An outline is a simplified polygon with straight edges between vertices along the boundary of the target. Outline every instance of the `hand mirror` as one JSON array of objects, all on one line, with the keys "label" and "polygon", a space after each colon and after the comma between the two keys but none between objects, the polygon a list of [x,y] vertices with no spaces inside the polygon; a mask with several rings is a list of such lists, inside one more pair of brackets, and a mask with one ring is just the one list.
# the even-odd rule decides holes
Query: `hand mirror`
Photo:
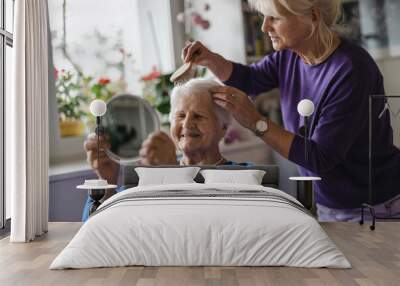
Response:
[{"label": "hand mirror", "polygon": [[120,164],[131,164],[139,161],[139,151],[143,141],[147,138],[149,134],[159,130],[160,126],[159,118],[155,110],[142,97],[130,94],[122,94],[112,97],[107,103],[107,111],[102,121],[107,139],[111,145],[111,149],[107,150],[107,155],[112,159]]}]

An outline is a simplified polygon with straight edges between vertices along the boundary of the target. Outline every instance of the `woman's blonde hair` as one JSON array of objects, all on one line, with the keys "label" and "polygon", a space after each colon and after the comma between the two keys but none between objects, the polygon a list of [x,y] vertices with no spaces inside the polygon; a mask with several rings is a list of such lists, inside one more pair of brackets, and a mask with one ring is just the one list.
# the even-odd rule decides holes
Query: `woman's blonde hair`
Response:
[{"label": "woman's blonde hair", "polygon": [[[335,33],[334,28],[341,13],[341,0],[249,0],[250,5],[259,11],[266,15],[277,16],[286,16],[283,14],[288,12],[295,15],[301,16],[310,14],[312,9],[317,9],[320,11],[321,19],[317,26],[313,28],[312,35],[316,32],[321,45],[328,54],[334,43],[334,35]],[[327,55],[325,54],[320,57],[323,58]],[[286,11],[282,11],[283,7]]]}]

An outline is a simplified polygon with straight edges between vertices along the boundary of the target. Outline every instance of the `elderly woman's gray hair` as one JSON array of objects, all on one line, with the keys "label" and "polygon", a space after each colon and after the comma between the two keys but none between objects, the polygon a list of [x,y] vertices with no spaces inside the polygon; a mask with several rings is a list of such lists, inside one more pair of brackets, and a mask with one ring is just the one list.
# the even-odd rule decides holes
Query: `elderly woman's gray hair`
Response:
[{"label": "elderly woman's gray hair", "polygon": [[[270,16],[283,16],[281,7],[290,13],[298,16],[309,15],[312,9],[314,8],[319,10],[321,15],[320,20],[316,27],[313,27],[312,35],[315,31],[316,32],[323,47],[329,49],[333,44],[334,33],[333,29],[341,13],[341,0],[249,0],[250,5],[265,15]],[[323,58],[326,55],[322,55]]]},{"label": "elderly woman's gray hair", "polygon": [[[207,79],[195,78],[197,79],[192,79],[180,86],[176,86],[172,91],[171,96],[171,111],[169,117],[170,121],[172,121],[178,101],[185,95],[207,96],[211,96],[210,89],[214,87],[221,86],[219,82],[211,79]],[[229,124],[231,119],[230,114],[226,110],[214,103],[214,110],[218,119],[219,123],[221,124],[223,128],[227,128]]]}]

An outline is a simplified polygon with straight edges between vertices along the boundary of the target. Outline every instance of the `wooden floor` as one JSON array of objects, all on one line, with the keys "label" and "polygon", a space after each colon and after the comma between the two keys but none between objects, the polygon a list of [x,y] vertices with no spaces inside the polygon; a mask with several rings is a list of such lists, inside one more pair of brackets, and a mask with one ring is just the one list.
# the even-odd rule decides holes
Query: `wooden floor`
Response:
[{"label": "wooden floor", "polygon": [[281,267],[132,267],[77,270],[48,270],[49,264],[68,242],[80,227],[80,223],[50,223],[48,234],[32,243],[24,244],[10,244],[7,238],[0,241],[0,286],[35,285],[66,285],[70,286],[81,285],[133,285],[142,286],[165,285],[169,286],[188,285],[253,285],[257,286],[266,285],[366,285],[380,285],[385,286],[400,285],[400,222],[382,222],[377,224],[377,228],[374,232],[370,231],[367,225],[361,226],[354,223],[323,223],[323,227],[343,252],[352,264],[353,268],[348,270],[330,269],[312,269]]}]

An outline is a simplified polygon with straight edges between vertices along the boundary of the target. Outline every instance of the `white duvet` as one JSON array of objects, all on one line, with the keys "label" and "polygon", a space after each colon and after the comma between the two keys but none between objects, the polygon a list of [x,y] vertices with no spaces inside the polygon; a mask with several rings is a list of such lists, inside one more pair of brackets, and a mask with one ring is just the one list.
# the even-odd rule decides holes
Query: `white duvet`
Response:
[{"label": "white duvet", "polygon": [[[296,206],[297,201],[290,196],[276,189],[251,185],[215,184],[195,184],[188,184],[137,187],[126,190],[111,197],[100,206],[98,212],[86,222],[72,240],[51,264],[49,269],[105,267],[136,265],[157,266],[279,266],[349,268],[350,264],[341,252],[330,239],[315,219]],[[220,192],[232,192],[241,193],[240,198],[234,195],[223,197],[204,196],[200,197],[182,196],[130,199],[129,197],[157,191],[161,193],[175,190],[197,192],[201,194]],[[252,197],[252,191],[262,191],[272,199]]]}]

